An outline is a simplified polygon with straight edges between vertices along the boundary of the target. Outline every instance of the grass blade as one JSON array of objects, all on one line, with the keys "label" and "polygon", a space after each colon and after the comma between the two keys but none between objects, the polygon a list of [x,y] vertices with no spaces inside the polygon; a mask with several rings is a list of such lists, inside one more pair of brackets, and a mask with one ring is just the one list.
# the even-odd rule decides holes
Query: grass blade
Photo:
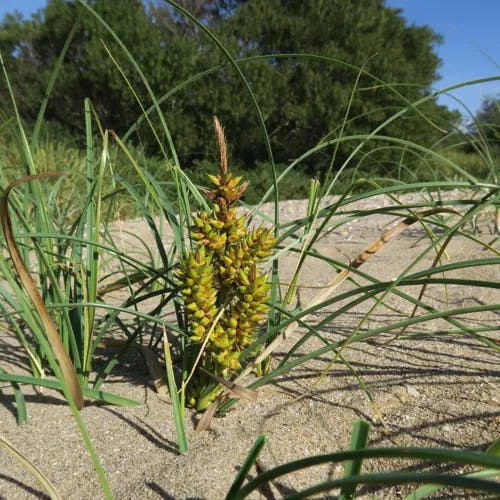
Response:
[{"label": "grass blade", "polygon": [[[237,500],[247,498],[249,494],[267,483],[287,474],[318,465],[336,463],[347,460],[363,460],[369,458],[392,458],[430,460],[437,462],[448,462],[458,464],[477,465],[491,468],[500,471],[500,459],[485,453],[472,452],[441,448],[421,448],[409,447],[407,448],[367,448],[314,456],[287,463],[265,471],[249,482],[234,494],[231,500]],[[416,472],[394,472],[357,475],[320,483],[288,497],[290,499],[297,499],[308,498],[314,494],[331,490],[335,488],[354,486],[358,484],[367,484],[383,486],[411,483],[430,482],[445,486],[454,486],[477,491],[488,492],[499,494],[499,482],[487,481],[476,478],[457,475],[418,471]]]},{"label": "grass blade", "polygon": [[229,490],[226,496],[226,500],[231,500],[238,498],[237,494],[246,478],[250,470],[253,466],[258,458],[261,451],[265,445],[268,439],[266,435],[259,435],[244,461]]},{"label": "grass blade", "polygon": [[58,492],[47,477],[31,462],[7,440],[0,434],[0,444],[7,452],[13,456],[36,478],[40,485],[51,499],[52,500],[62,500],[62,496]]},{"label": "grass blade", "polygon": [[[11,374],[0,370],[0,381],[5,381],[43,387],[63,392],[63,387],[60,381],[52,379]],[[117,406],[130,407],[140,406],[141,403],[131,399],[121,396],[88,387],[82,389],[84,396]]]},{"label": "grass blade", "polygon": [[[18,425],[20,426],[27,423],[28,419],[25,401],[24,396],[19,385],[16,381],[11,381],[11,385],[14,391],[14,395],[16,404],[16,409]],[[1,367],[0,369],[0,374],[7,373]]]},{"label": "grass blade", "polygon": [[[11,221],[8,212],[8,194],[16,185],[36,179],[58,176],[62,174],[56,173],[51,174],[42,174],[24,177],[13,182],[8,185],[3,194],[0,203],[0,214],[1,222],[7,246],[15,268],[24,286],[44,325],[51,347],[59,365],[60,370],[60,375],[68,390],[68,396],[70,396],[78,409],[82,409],[84,404],[82,390],[75,369],[63,344],[56,326],[47,309],[31,275],[23,261],[14,238]],[[57,367],[53,367],[57,373],[59,370]]]},{"label": "grass blade", "polygon": [[[406,496],[406,500],[419,500],[423,498],[427,498],[430,494],[440,490],[442,487],[439,485],[432,484],[428,484],[421,487],[414,491],[407,497]],[[482,478],[500,476],[500,469],[486,469],[470,473],[464,475],[465,477],[469,477]],[[500,439],[498,439],[487,449],[486,453],[495,456],[500,457]]]},{"label": "grass blade", "polygon": [[66,55],[69,48],[79,25],[80,21],[78,18],[72,28],[59,55],[54,68],[52,72],[44,94],[33,131],[31,145],[33,152],[36,148],[41,128],[49,99],[57,79]]},{"label": "grass blade", "polygon": [[28,422],[28,418],[25,399],[20,387],[16,382],[12,382],[11,384],[14,390],[17,414],[18,425],[22,425]]},{"label": "grass blade", "polygon": [[[354,422],[351,437],[349,449],[355,451],[367,447],[370,425],[367,421],[359,420]],[[358,458],[346,462],[344,466],[344,478],[348,478],[359,475],[362,467],[362,458]],[[349,500],[355,497],[354,496],[357,484],[351,484],[343,486],[338,500]]]},{"label": "grass blade", "polygon": [[188,445],[185,433],[184,422],[184,413],[182,405],[180,403],[178,391],[173,370],[173,364],[170,351],[170,347],[165,328],[163,329],[163,338],[165,358],[167,377],[172,406],[173,415],[175,424],[179,448],[180,453],[186,453],[188,450]]}]

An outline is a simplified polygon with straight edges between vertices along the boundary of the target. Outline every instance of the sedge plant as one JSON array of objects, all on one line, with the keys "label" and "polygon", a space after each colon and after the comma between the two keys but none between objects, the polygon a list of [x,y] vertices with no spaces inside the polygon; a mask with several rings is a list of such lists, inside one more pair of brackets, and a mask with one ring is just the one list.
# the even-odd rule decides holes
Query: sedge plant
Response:
[{"label": "sedge plant", "polygon": [[242,351],[256,341],[258,328],[269,308],[270,288],[267,275],[259,268],[271,255],[276,242],[271,229],[262,227],[248,229],[247,216],[237,216],[236,204],[249,186],[239,177],[233,177],[227,165],[226,142],[223,129],[216,117],[215,126],[220,158],[220,173],[216,176],[209,176],[212,187],[204,192],[212,204],[211,210],[198,212],[190,232],[192,247],[181,260],[177,276],[184,302],[186,318],[195,361],[203,371],[198,371],[199,375],[192,378],[187,388],[189,405],[203,411],[215,398],[221,389],[217,377],[227,378],[238,373],[242,368],[239,358]]}]

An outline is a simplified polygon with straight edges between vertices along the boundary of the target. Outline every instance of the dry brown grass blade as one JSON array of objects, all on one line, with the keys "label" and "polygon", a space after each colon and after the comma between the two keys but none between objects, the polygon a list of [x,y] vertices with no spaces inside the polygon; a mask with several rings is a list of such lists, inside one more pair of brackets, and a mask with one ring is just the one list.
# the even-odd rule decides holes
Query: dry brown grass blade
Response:
[{"label": "dry brown grass blade", "polygon": [[23,261],[17,246],[13,233],[12,225],[8,210],[8,195],[13,188],[23,183],[38,179],[58,177],[66,174],[54,172],[23,177],[10,183],[5,190],[0,201],[0,217],[7,247],[15,269],[43,324],[45,329],[47,338],[50,344],[72,398],[77,408],[82,410],[84,402],[82,390],[73,364],[63,344],[56,326],[50,315],[36,286],[35,282]]},{"label": "dry brown grass blade", "polygon": [[358,268],[372,256],[376,253],[383,247],[393,238],[399,234],[419,220],[431,215],[442,213],[459,214],[455,210],[444,208],[437,208],[423,211],[418,213],[414,216],[407,217],[401,222],[392,228],[383,233],[383,235],[379,238],[359,255],[351,264],[351,268]]},{"label": "dry brown grass blade", "polygon": [[196,432],[201,432],[208,429],[212,420],[216,413],[220,405],[227,398],[228,394],[226,392],[222,392],[216,399],[205,411],[202,416],[196,427]]},{"label": "dry brown grass blade", "polygon": [[212,378],[217,382],[224,386],[235,397],[239,397],[247,400],[251,402],[255,402],[258,397],[258,391],[253,389],[249,389],[235,383],[229,380],[212,373],[201,367],[199,369],[208,376]]}]

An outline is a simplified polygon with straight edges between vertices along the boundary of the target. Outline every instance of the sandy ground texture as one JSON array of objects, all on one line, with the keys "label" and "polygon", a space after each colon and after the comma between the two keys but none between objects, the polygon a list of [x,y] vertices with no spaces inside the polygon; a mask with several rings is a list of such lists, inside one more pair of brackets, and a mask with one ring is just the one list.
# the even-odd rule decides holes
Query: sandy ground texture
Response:
[{"label": "sandy ground texture", "polygon": [[[266,434],[269,440],[260,456],[259,467],[262,471],[293,459],[346,449],[353,421],[362,418],[372,422],[370,446],[437,446],[483,450],[500,436],[500,354],[467,336],[447,334],[450,326],[443,321],[413,325],[406,333],[437,332],[432,338],[396,339],[388,335],[369,342],[353,344],[342,353],[365,383],[376,404],[371,403],[363,389],[343,363],[330,364],[334,356],[331,352],[300,366],[260,389],[257,402],[240,401],[225,416],[214,419],[209,432],[194,432],[199,415],[186,411],[189,454],[178,454],[170,403],[160,398],[151,387],[147,371],[138,355],[131,354],[119,364],[102,389],[140,401],[141,407],[123,408],[87,401],[82,415],[105,469],[113,495],[120,499],[157,498],[223,499],[246,454],[259,434]],[[31,387],[24,387],[30,420],[23,427],[17,427],[13,392],[9,384],[2,384],[0,395],[0,433],[37,465],[66,498],[93,499],[103,496],[89,456],[69,410],[60,394],[49,389],[38,395]],[[331,227],[317,245],[319,251],[347,263],[398,219],[381,215],[374,217],[358,217],[337,228]],[[423,229],[415,225],[381,250],[362,267],[363,271],[385,280],[397,278],[429,242]],[[371,302],[334,319],[321,330],[327,340],[343,340],[359,327],[362,332],[406,317],[412,307],[395,298],[389,299],[392,309],[378,307],[366,323],[359,324]],[[44,497],[34,478],[0,447],[0,497],[8,499]],[[450,286],[445,294],[442,287],[428,287],[425,299],[439,310],[499,302],[498,290]],[[280,498],[321,480],[342,475],[341,466],[320,467],[282,478],[250,498]],[[0,340],[1,367],[15,373],[26,373],[26,357],[8,332],[2,330]],[[448,248],[450,262],[491,255],[480,244],[458,235]],[[333,278],[334,270],[312,259],[302,274],[301,284],[313,287],[326,284]],[[150,237],[144,221],[133,221],[116,227],[116,235],[135,252],[141,252],[135,236]],[[477,268],[455,271],[455,276],[500,281],[499,267],[485,266]],[[279,207],[285,221],[305,215],[305,202],[285,202]],[[465,325],[500,324],[498,313],[488,312],[462,318]],[[492,242],[494,220],[489,216],[477,222],[478,238]],[[379,460],[366,462],[366,471],[400,468],[411,464]],[[287,255],[282,262],[282,281],[286,281],[292,272],[296,257]],[[354,208],[362,210],[393,203],[387,198],[358,203]],[[277,352],[276,363],[304,332],[300,329]],[[399,498],[404,491],[395,487],[378,492],[378,498]],[[310,321],[319,321],[342,306],[334,303]],[[313,288],[301,288],[300,301],[304,305],[317,290]],[[319,340],[309,340],[301,349],[302,354],[322,345]],[[429,253],[414,270],[429,267],[434,255]],[[359,488],[359,498],[374,498],[369,489]],[[437,498],[462,498],[456,491]],[[347,291],[351,285],[346,281],[335,293]],[[405,289],[416,297],[420,289]],[[498,331],[488,334],[500,342]]]}]

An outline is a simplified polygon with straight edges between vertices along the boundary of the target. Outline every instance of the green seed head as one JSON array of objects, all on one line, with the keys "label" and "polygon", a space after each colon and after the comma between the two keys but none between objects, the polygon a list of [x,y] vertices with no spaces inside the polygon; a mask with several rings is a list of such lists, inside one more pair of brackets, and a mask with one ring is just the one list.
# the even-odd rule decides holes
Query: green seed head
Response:
[{"label": "green seed head", "polygon": [[[224,141],[219,137],[221,168],[219,175],[208,175],[211,188],[203,192],[213,204],[209,212],[203,211],[194,216],[190,234],[192,249],[181,260],[176,276],[184,305],[185,314],[191,342],[195,345],[206,342],[201,363],[207,370],[226,378],[242,369],[239,360],[240,352],[254,342],[258,334],[259,323],[263,320],[268,309],[269,291],[268,276],[263,274],[257,265],[270,257],[276,244],[271,230],[263,227],[249,229],[246,216],[237,216],[236,205],[249,185],[239,177],[234,177],[227,167]],[[193,388],[188,398],[194,405],[202,397],[202,387],[193,383]]]}]

